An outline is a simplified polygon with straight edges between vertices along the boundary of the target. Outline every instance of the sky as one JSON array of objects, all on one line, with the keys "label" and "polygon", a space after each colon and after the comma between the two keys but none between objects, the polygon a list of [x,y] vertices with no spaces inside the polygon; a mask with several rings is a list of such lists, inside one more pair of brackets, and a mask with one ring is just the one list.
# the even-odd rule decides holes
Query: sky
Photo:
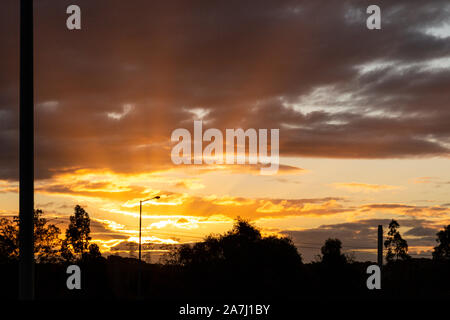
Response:
[{"label": "sky", "polygon": [[[36,156],[35,205],[64,230],[76,204],[82,205],[90,215],[93,239],[105,254],[127,249],[129,243],[136,242],[138,233],[139,201],[159,195],[161,199],[148,202],[143,207],[143,238],[157,253],[164,245],[199,241],[206,235],[228,231],[237,216],[249,219],[267,235],[290,236],[305,260],[314,260],[326,238],[340,238],[344,251],[360,260],[375,259],[377,225],[386,227],[391,219],[397,219],[414,257],[430,256],[439,229],[450,223],[450,106],[450,5],[446,0],[350,1],[335,0],[295,1],[195,1],[41,0],[35,2],[35,90]],[[171,132],[182,127],[192,132],[194,120],[202,120],[204,129],[279,129],[280,167],[276,175],[260,175],[260,165],[173,165]],[[10,216],[18,213],[18,0],[2,0],[0,6],[0,216]],[[366,7],[375,3],[381,7],[381,30],[368,30]],[[68,30],[66,9],[71,3],[81,7],[81,30]]]}]

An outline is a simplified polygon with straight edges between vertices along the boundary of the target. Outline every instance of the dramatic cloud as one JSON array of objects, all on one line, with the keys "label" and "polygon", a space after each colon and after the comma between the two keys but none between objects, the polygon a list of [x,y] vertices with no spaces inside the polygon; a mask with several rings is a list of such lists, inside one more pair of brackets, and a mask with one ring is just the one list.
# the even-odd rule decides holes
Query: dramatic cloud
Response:
[{"label": "dramatic cloud", "polygon": [[[450,43],[443,24],[448,23],[449,11],[448,1],[379,1],[383,15],[382,30],[374,32],[365,28],[367,1],[227,1],[163,2],[111,0],[107,2],[77,1],[83,12],[82,31],[67,31],[65,10],[70,1],[43,0],[36,3],[36,54],[37,178],[48,178],[60,170],[75,168],[107,168],[119,172],[139,172],[160,170],[170,167],[170,132],[178,127],[191,129],[193,118],[203,118],[206,127],[227,128],[280,128],[280,151],[282,156],[304,156],[348,158],[392,158],[436,156],[448,156],[450,139],[449,87],[450,83]],[[0,57],[0,179],[17,180],[18,30],[18,1],[6,0],[0,4],[0,37],[2,44]]]},{"label": "dramatic cloud", "polygon": [[336,183],[332,184],[337,188],[340,188],[355,192],[375,192],[385,190],[393,190],[398,189],[400,188],[396,186],[384,185],[378,185],[374,184],[358,183],[353,182],[349,183]]},{"label": "dramatic cloud", "polygon": [[[149,1],[142,0],[76,1],[82,11],[82,30],[68,31],[66,25],[68,0],[35,0],[36,196],[48,216],[55,216],[63,227],[75,203],[89,204],[94,239],[106,250],[122,251],[136,240],[135,222],[140,200],[160,194],[162,199],[147,203],[143,218],[146,223],[145,240],[160,243],[177,242],[176,233],[185,241],[198,241],[199,234],[226,230],[236,216],[262,221],[297,221],[292,230],[276,230],[294,238],[302,253],[310,259],[327,237],[339,237],[347,251],[357,250],[367,258],[373,258],[377,224],[387,225],[387,217],[398,218],[414,253],[429,251],[435,237],[433,232],[449,222],[450,206],[444,195],[450,179],[424,166],[406,177],[389,159],[380,174],[355,169],[347,176],[337,168],[302,166],[301,159],[307,157],[358,159],[385,159],[448,158],[450,154],[450,31],[450,6],[447,0],[380,0],[376,3],[382,8],[382,30],[371,31],[366,28],[366,8],[372,1],[349,0]],[[228,128],[280,129],[280,168],[276,176],[257,179],[262,165],[174,166],[170,158],[172,131],[180,127],[193,131],[193,120],[203,120],[203,129],[216,128],[224,132]],[[19,50],[18,0],[1,0],[0,7],[0,200],[0,215],[7,216],[14,212],[18,183],[18,96]],[[299,217],[313,224],[317,227],[298,231]],[[421,206],[412,200],[421,195],[430,202]],[[196,235],[179,232],[198,228]],[[354,191],[351,199],[341,196]]]},{"label": "dramatic cloud", "polygon": [[362,213],[363,212],[382,212],[394,214],[399,214],[417,217],[438,217],[443,218],[448,216],[450,212],[449,208],[442,206],[437,205],[433,206],[425,206],[411,205],[392,203],[378,203],[376,204],[372,204],[362,205],[360,209]]}]

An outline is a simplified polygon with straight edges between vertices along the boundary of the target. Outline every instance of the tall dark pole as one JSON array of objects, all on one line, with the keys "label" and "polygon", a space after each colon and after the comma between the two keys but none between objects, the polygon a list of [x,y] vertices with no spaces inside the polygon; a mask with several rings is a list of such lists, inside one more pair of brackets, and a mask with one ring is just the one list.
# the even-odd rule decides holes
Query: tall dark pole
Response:
[{"label": "tall dark pole", "polygon": [[382,268],[383,260],[383,230],[382,225],[379,225],[378,228],[378,253],[377,258],[378,265],[380,268],[380,269]]},{"label": "tall dark pole", "polygon": [[34,106],[33,63],[33,0],[20,0],[20,112],[19,121],[20,129],[19,164],[20,175],[19,180],[20,191],[19,200],[19,218],[20,222],[19,237],[19,248],[20,252],[19,267],[19,299],[24,300],[30,300],[34,299],[34,232],[33,220],[34,200]]}]

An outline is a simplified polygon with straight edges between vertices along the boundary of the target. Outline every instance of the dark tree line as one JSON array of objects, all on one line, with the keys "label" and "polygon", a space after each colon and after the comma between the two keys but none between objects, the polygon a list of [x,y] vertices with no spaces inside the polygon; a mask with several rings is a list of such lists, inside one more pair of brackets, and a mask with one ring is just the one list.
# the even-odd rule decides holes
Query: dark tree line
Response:
[{"label": "dark tree line", "polygon": [[207,266],[214,265],[240,263],[243,265],[248,265],[252,264],[262,266],[269,265],[290,265],[297,267],[302,264],[302,259],[291,239],[287,237],[274,237],[276,236],[263,237],[258,229],[245,220],[238,218],[233,226],[232,230],[222,235],[211,235],[206,237],[204,241],[192,245],[186,244],[174,249],[169,255],[166,261],[170,264],[178,264],[184,266],[192,266],[203,265]]},{"label": "dark tree line", "polygon": [[[249,260],[258,261],[267,257],[278,261],[282,264],[296,265],[301,264],[302,259],[291,239],[286,237],[262,237],[260,231],[246,220],[238,218],[232,230],[225,234],[216,236],[210,235],[201,242],[191,245],[186,244],[172,250],[165,260],[165,263],[183,265],[216,264],[235,259],[244,261]],[[34,211],[34,218],[35,256],[37,261],[45,263],[70,262],[89,259],[101,259],[100,249],[95,243],[91,243],[89,214],[81,206],[75,205],[74,214],[70,216],[70,222],[63,238],[60,237],[62,231],[54,224],[50,223],[48,219],[43,217],[43,211],[39,209]],[[13,219],[0,218],[0,261],[18,260],[19,252],[18,236],[19,230],[19,217],[13,217]],[[408,244],[399,231],[400,224],[395,220],[391,220],[386,239],[384,243],[386,250],[386,261],[390,263],[399,260],[407,260],[411,258],[408,254]],[[327,264],[337,264],[351,262],[353,258],[341,253],[342,245],[341,240],[329,238],[321,249],[320,261]],[[432,255],[434,260],[450,260],[450,224],[438,232],[436,242],[439,244],[435,247]]]},{"label": "dark tree line", "polygon": [[[260,231],[255,227],[245,220],[238,218],[232,230],[225,234],[216,236],[212,235],[208,236],[204,241],[192,245],[186,244],[172,250],[166,262],[173,264],[183,265],[216,264],[222,261],[233,259],[237,256],[241,259],[254,259],[254,255],[258,253],[257,244],[264,248],[266,255],[274,257],[279,254],[281,260],[287,263],[286,259],[295,264],[301,264],[301,254],[298,252],[291,239],[287,237],[262,237]],[[394,219],[389,223],[387,237],[384,243],[386,251],[385,259],[389,263],[401,260],[408,260],[412,258],[408,253],[408,245],[407,240],[403,239],[399,231],[400,224]],[[321,263],[335,265],[348,263],[354,261],[352,257],[341,252],[342,250],[342,243],[339,239],[329,238],[325,242],[321,249],[321,253],[318,257]],[[434,247],[433,259],[440,260],[450,260],[450,225],[437,233],[437,238],[438,246]]]},{"label": "dark tree line", "polygon": [[[367,268],[372,262],[356,262],[352,257],[342,252],[342,242],[338,239],[329,238],[325,241],[317,261],[304,265],[300,254],[289,237],[263,237],[258,229],[246,220],[238,219],[232,230],[222,235],[210,235],[201,242],[172,249],[167,258],[168,265],[178,267],[177,273],[183,275],[183,279],[178,279],[195,296],[207,297],[208,293],[238,296],[255,296],[268,294],[272,296],[276,293],[287,296],[303,295],[320,296],[354,296],[370,294],[366,286]],[[438,262],[448,256],[448,227],[438,233],[438,245],[434,251],[433,259],[412,259],[408,254],[408,243],[401,236],[398,221],[392,220],[389,225],[385,244],[387,266],[383,270],[383,288],[392,295],[399,293],[406,295],[422,294],[446,290],[449,282],[448,264]]]},{"label": "dark tree line", "polygon": [[[49,220],[44,218],[41,210],[35,210],[35,248],[38,296],[60,298],[136,298],[138,280],[142,284],[143,295],[148,298],[179,298],[194,297],[198,298],[221,297],[323,297],[367,296],[375,293],[366,289],[367,269],[374,262],[358,262],[342,252],[342,242],[338,239],[328,238],[322,247],[319,259],[311,263],[303,263],[301,254],[289,237],[263,236],[259,229],[246,220],[238,218],[231,230],[223,234],[208,236],[201,242],[173,247],[167,255],[165,264],[151,264],[141,263],[136,259],[111,255],[103,259],[97,245],[91,243],[90,217],[82,207],[76,206],[65,233]],[[436,294],[447,295],[450,284],[449,261],[449,226],[438,232],[432,259],[413,259],[408,254],[408,245],[399,232],[399,224],[393,219],[390,224],[385,243],[387,265],[383,266],[382,277],[383,293],[398,297]],[[2,218],[0,222],[0,282],[2,286],[0,297],[9,297],[17,287],[18,219]],[[66,263],[75,263],[81,266],[83,273],[83,290],[76,292],[66,290]],[[142,270],[142,278],[137,277]]]},{"label": "dark tree line", "polygon": [[[48,263],[71,262],[82,260],[101,259],[101,253],[98,246],[94,243],[90,243],[90,219],[89,215],[81,206],[77,205],[74,209],[74,214],[70,216],[70,222],[65,233],[65,237],[61,240],[61,229],[54,224],[50,223],[48,219],[43,217],[43,211],[38,209],[34,211],[34,250],[36,261],[42,263]],[[19,217],[13,217],[13,219],[3,218],[0,219],[0,261],[6,262],[11,261],[16,261],[19,256]]]}]

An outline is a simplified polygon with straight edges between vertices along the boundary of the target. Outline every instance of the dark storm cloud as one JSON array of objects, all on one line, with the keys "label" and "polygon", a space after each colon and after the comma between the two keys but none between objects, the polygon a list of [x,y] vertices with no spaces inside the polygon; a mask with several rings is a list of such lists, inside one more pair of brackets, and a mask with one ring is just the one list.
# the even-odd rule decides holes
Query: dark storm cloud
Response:
[{"label": "dark storm cloud", "polygon": [[90,228],[91,228],[91,236],[97,240],[110,240],[114,239],[115,240],[128,239],[129,237],[127,235],[110,229],[107,224],[101,221],[91,220]]},{"label": "dark storm cloud", "polygon": [[436,235],[436,231],[435,229],[423,227],[419,226],[420,227],[415,227],[409,230],[404,234],[406,235],[417,236],[421,237],[430,236],[431,237]]},{"label": "dark storm cloud", "polygon": [[[182,127],[191,128],[194,108],[205,109],[207,126],[221,128],[280,128],[280,155],[355,158],[381,158],[448,155],[450,110],[449,103],[450,72],[448,67],[427,68],[420,64],[449,56],[450,41],[424,33],[425,28],[438,26],[449,17],[448,1],[379,1],[383,18],[381,31],[368,31],[365,26],[367,1],[175,1],[75,1],[82,8],[82,31],[68,31],[65,26],[65,8],[74,1],[45,0],[36,3],[36,32],[37,178],[48,177],[62,169],[79,168],[110,168],[120,172],[164,169],[171,166],[169,141],[172,130]],[[16,180],[17,145],[18,1],[6,0],[0,4],[0,147],[0,178]],[[310,112],[291,105],[311,96],[320,110]],[[381,67],[361,73],[359,66],[382,61],[394,63],[394,67]],[[330,88],[331,94],[317,98],[314,94],[318,88]],[[111,112],[124,115],[119,120],[107,116]],[[129,112],[124,111],[127,104],[132,106]]]}]

